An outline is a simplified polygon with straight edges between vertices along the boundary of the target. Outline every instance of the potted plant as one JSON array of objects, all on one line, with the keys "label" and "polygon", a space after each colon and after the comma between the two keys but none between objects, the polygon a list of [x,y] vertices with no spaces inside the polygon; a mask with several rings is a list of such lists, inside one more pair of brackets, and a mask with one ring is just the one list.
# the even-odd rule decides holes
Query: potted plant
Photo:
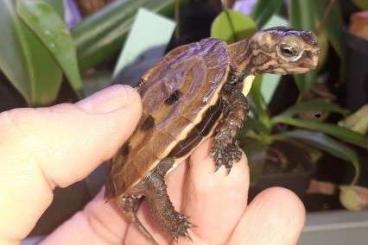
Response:
[{"label": "potted plant", "polygon": [[[353,132],[351,127],[347,129],[335,124],[342,115],[346,115],[347,111],[328,100],[317,98],[307,101],[305,94],[309,93],[318,80],[322,80],[324,84],[333,84],[332,88],[337,94],[337,102],[342,103],[346,102],[340,97],[344,92],[338,92],[345,87],[344,78],[344,72],[347,66],[341,27],[343,21],[339,1],[307,1],[291,0],[281,11],[287,10],[291,26],[303,29],[311,30],[318,34],[321,51],[321,63],[317,72],[294,77],[295,83],[298,90],[294,105],[284,107],[276,112],[272,111],[273,103],[285,104],[279,100],[268,104],[261,92],[261,82],[256,80],[251,92],[253,111],[248,128],[244,130],[243,139],[252,138],[252,143],[244,143],[244,148],[248,153],[249,160],[257,179],[261,181],[262,176],[261,171],[265,165],[264,160],[269,154],[272,160],[275,154],[278,158],[278,166],[287,153],[280,154],[279,149],[267,151],[275,142],[284,141],[300,147],[311,156],[315,156],[313,148],[333,156],[330,166],[334,168],[338,162],[350,162],[354,173],[345,173],[344,181],[325,184],[333,186],[334,194],[338,193],[342,204],[350,210],[366,209],[367,192],[365,187],[357,186],[365,183],[359,176],[366,176],[366,172],[362,174],[361,169],[366,169],[365,165],[367,154],[367,137],[362,132]],[[308,214],[306,227],[301,239],[301,244],[325,244],[334,241],[348,241],[357,244],[363,242],[361,231],[367,228],[366,223],[367,212],[362,211],[358,214],[342,210],[340,211]],[[279,12],[280,8],[275,1],[258,1],[252,15],[258,24],[261,27],[271,15]],[[324,122],[317,118],[313,120],[302,116],[305,111],[313,112],[318,111],[327,111],[335,113]],[[314,157],[309,158],[313,160],[314,166],[325,165],[326,157],[322,157],[318,163]],[[290,86],[289,89],[282,99],[290,95]],[[287,169],[287,164],[281,164],[281,169]],[[291,169],[287,174],[293,174]],[[354,228],[350,225],[354,222]],[[358,117],[363,118],[361,113]],[[258,140],[259,144],[255,144]]]},{"label": "potted plant", "polygon": [[[293,27],[310,30],[317,32],[322,49],[321,64],[318,71],[294,78],[296,88],[294,105],[289,104],[276,112],[270,108],[275,104],[283,104],[281,100],[269,102],[273,92],[269,92],[267,96],[262,91],[267,85],[266,76],[256,78],[250,93],[250,101],[253,109],[249,120],[240,137],[241,146],[247,152],[253,175],[253,180],[258,180],[259,187],[266,181],[271,182],[270,178],[296,183],[292,188],[302,196],[317,163],[316,152],[323,152],[350,163],[355,170],[353,176],[347,184],[354,189],[360,175],[360,155],[356,152],[367,151],[367,138],[349,129],[336,125],[337,119],[328,117],[326,122],[319,119],[304,117],[303,113],[321,111],[340,117],[347,114],[347,110],[330,101],[320,97],[306,100],[307,95],[320,78],[323,82],[341,78],[339,72],[330,71],[330,67],[337,67],[342,72],[346,66],[341,37],[342,33],[340,28],[342,21],[338,1],[331,0],[315,1],[293,0],[286,5],[283,0],[258,0],[249,17],[229,9],[231,1],[222,1],[222,5],[226,9],[214,20],[210,35],[230,42],[246,36],[265,25],[272,16],[288,12],[289,22]],[[11,104],[4,101],[3,110],[19,106],[42,106],[64,101],[73,101],[111,82],[113,67],[107,60],[114,60],[129,32],[137,9],[142,7],[173,17],[175,7],[188,1],[162,0],[137,0],[115,1],[101,10],[85,18],[77,25],[69,30],[62,20],[63,12],[63,0],[37,0],[33,1],[21,0],[0,0],[0,26],[4,33],[0,53],[0,66],[3,91],[12,91],[16,98]],[[95,83],[92,78],[102,76],[103,83]],[[337,57],[331,65],[331,54]],[[304,178],[302,182],[292,180]]]},{"label": "potted plant", "polygon": [[[257,77],[254,82],[250,94],[252,113],[242,135],[240,137],[240,141],[249,158],[254,176],[258,176],[263,168],[269,173],[259,178],[259,186],[254,189],[258,189],[275,184],[276,180],[270,179],[270,161],[278,162],[278,168],[272,170],[277,174],[276,179],[283,180],[278,185],[288,186],[302,196],[308,186],[308,181],[300,181],[300,174],[309,178],[314,167],[305,144],[313,147],[353,163],[356,171],[356,175],[351,182],[355,184],[359,171],[359,162],[357,153],[343,142],[354,144],[366,149],[367,140],[363,136],[348,129],[338,126],[333,123],[326,123],[315,119],[297,117],[303,113],[319,111],[340,113],[345,114],[346,110],[332,103],[328,99],[320,97],[310,100],[306,94],[317,80],[317,72],[312,72],[305,75],[293,76],[299,91],[299,98],[296,105],[292,105],[273,115],[270,112],[269,107],[262,93],[262,77]],[[251,18],[229,9],[225,9],[216,19],[212,26],[212,36],[231,42],[248,35],[254,31],[256,25]],[[301,4],[310,10],[316,12],[308,18],[312,18],[311,23],[326,15],[323,25],[331,29],[329,15],[333,11],[338,11],[330,6],[327,13],[321,10],[325,3],[314,3],[307,4],[302,1],[291,1],[289,5],[289,12],[290,22],[297,26],[301,26],[305,29],[321,28],[317,21],[317,28],[312,25],[306,26],[307,22],[302,22],[302,16],[307,14],[301,11]],[[272,15],[272,11],[278,11],[282,2],[257,1],[252,17],[258,22],[258,26],[263,26]],[[334,35],[327,35],[328,32],[319,30],[320,39],[326,39],[335,44],[338,50],[341,44],[336,41]],[[289,180],[290,173],[295,175],[294,187],[284,183]],[[327,53],[328,46],[322,46],[322,54]],[[332,29],[330,33],[336,34]],[[329,136],[337,138],[340,142]],[[321,64],[319,70],[323,69]],[[270,184],[265,183],[266,179]],[[282,177],[278,176],[282,173]]]}]

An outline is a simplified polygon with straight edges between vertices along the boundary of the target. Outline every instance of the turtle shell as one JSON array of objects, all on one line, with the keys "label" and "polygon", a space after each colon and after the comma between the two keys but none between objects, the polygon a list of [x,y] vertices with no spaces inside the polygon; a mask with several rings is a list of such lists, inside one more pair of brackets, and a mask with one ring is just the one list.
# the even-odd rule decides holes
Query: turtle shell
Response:
[{"label": "turtle shell", "polygon": [[[208,38],[201,41],[176,48],[165,56],[162,61],[145,73],[140,86],[138,90],[141,96],[143,107],[142,116],[135,131],[113,159],[108,180],[106,186],[106,197],[114,197],[129,191],[144,177],[163,159],[167,157],[179,158],[187,153],[208,133],[221,112],[220,103],[221,99],[220,92],[227,79],[230,69],[230,60],[226,43],[216,39]],[[213,117],[212,121],[206,118]]]}]

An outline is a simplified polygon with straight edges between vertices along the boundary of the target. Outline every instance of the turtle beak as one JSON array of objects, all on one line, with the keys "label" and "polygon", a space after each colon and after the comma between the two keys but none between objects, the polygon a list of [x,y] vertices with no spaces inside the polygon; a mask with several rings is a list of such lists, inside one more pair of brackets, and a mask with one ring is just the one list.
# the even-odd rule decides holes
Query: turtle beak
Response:
[{"label": "turtle beak", "polygon": [[306,49],[308,50],[305,50],[302,58],[304,65],[305,68],[314,69],[318,66],[318,64],[320,53],[320,48],[318,44],[318,40],[316,35],[311,32],[306,32],[302,35],[304,40],[308,45],[310,47]]},{"label": "turtle beak", "polygon": [[305,52],[309,52],[309,56],[308,58],[310,65],[310,69],[315,69],[318,65],[320,53],[320,51],[319,47],[317,47],[313,50],[307,51]]},{"label": "turtle beak", "polygon": [[319,46],[317,37],[314,34],[314,41],[312,45],[311,45],[312,47],[310,51],[312,55],[311,56],[312,61],[311,62],[311,68],[314,69],[317,67],[320,55],[320,48]]},{"label": "turtle beak", "polygon": [[317,66],[319,61],[320,54],[320,51],[319,46],[314,52],[312,60],[312,67],[314,70]]},{"label": "turtle beak", "polygon": [[299,74],[297,73],[303,73],[307,72],[312,69],[314,69],[318,66],[320,51],[319,47],[314,48],[316,49],[308,50],[304,51],[304,53],[301,58],[298,65],[299,69],[295,69],[293,73]]}]

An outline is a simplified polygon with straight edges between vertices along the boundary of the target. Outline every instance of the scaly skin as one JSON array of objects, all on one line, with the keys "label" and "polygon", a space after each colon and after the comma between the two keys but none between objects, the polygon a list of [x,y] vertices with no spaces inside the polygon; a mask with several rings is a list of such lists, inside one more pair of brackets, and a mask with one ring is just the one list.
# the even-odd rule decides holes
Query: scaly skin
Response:
[{"label": "scaly skin", "polygon": [[[167,194],[167,187],[164,180],[167,172],[172,166],[174,162],[173,158],[168,158],[161,161],[157,167],[153,171],[153,172],[142,181],[140,188],[142,188],[145,199],[148,203],[152,214],[163,230],[167,232],[176,240],[181,236],[190,238],[189,236],[188,229],[192,227],[186,216],[176,211]],[[158,244],[156,241],[137,218],[136,213],[143,198],[138,198],[133,195],[125,195],[118,204],[124,211],[129,220],[136,225],[136,226],[145,237],[154,245]]]},{"label": "scaly skin", "polygon": [[[191,56],[184,52],[198,46],[200,42],[193,45],[179,47],[166,56],[166,60],[175,61],[177,57],[184,58],[180,55],[182,51],[188,56],[183,60],[191,59],[191,69],[187,71],[186,82],[191,82],[190,78],[195,78],[203,72],[200,68],[204,69],[213,67],[213,62],[225,57],[230,61],[231,70],[228,75],[226,84],[224,84],[218,99],[222,100],[224,105],[221,120],[214,131],[214,140],[210,152],[215,162],[217,169],[223,166],[230,172],[233,164],[241,159],[242,152],[238,147],[235,139],[245,120],[249,109],[246,99],[241,92],[244,76],[265,73],[290,74],[299,74],[307,72],[317,66],[319,51],[316,37],[311,32],[297,31],[283,27],[276,27],[257,32],[250,38],[227,46],[226,51],[217,56],[213,50],[207,50],[208,46],[203,46],[201,51],[206,50],[206,52],[197,52],[202,58],[211,55],[206,61],[209,67],[203,66],[204,62],[199,62],[196,56]],[[191,226],[186,216],[177,212],[174,208],[167,193],[167,189],[164,178],[167,172],[172,166],[175,160],[165,155],[162,160],[153,171],[149,173],[134,187],[137,191],[137,196],[124,194],[125,188],[121,194],[121,181],[114,180],[109,182],[106,189],[109,191],[107,197],[111,196],[124,195],[119,201],[120,205],[131,221],[135,223],[138,228],[153,244],[158,244],[138,220],[135,213],[138,208],[140,200],[138,197],[145,196],[152,214],[162,229],[176,239],[181,236],[188,237],[188,230]],[[191,95],[191,90],[187,90],[192,84],[187,83],[184,90],[173,93],[165,103],[164,109],[155,111],[156,115],[160,116],[170,106],[175,109],[175,104],[180,100],[179,96]],[[162,77],[168,74],[175,80],[170,88],[181,83],[174,83],[177,76],[174,69],[162,74],[159,66],[155,68],[152,73],[148,72],[145,76],[146,80],[156,84],[157,80],[149,78],[158,74]],[[117,175],[113,170],[112,175],[116,177],[134,176],[141,174],[132,170],[133,175],[129,175],[129,168],[122,173],[118,171]],[[200,91],[205,94],[214,88],[208,85],[213,85],[215,81],[199,79],[195,81],[205,82],[206,90]],[[145,132],[154,132],[156,125],[155,118],[151,117],[151,123],[146,127],[141,128]],[[164,91],[158,91],[155,95],[153,92],[147,104],[152,107],[161,101],[151,102],[157,100],[156,94],[162,95]],[[150,169],[151,161],[143,161],[140,166],[135,166],[134,170]],[[180,108],[182,112],[192,112],[196,107],[185,108]],[[152,87],[146,86],[144,92],[151,92]],[[214,39],[204,39],[209,43],[216,43]],[[179,134],[179,136],[185,136],[191,139],[189,134],[185,135]],[[221,84],[225,80],[217,81],[217,85]],[[200,136],[203,131],[196,128]],[[129,166],[120,161],[121,166]],[[161,147],[161,151],[165,149],[165,144]],[[193,62],[199,63],[194,66]],[[201,125],[200,121],[196,126]],[[172,81],[166,79],[165,82]],[[117,167],[117,171],[122,170]],[[219,90],[220,87],[214,87]]]},{"label": "scaly skin", "polygon": [[225,84],[222,97],[224,102],[225,109],[224,110],[224,115],[221,121],[217,127],[215,131],[214,141],[211,150],[211,154],[215,162],[217,171],[222,165],[227,169],[228,173],[230,173],[233,163],[238,162],[241,158],[242,152],[239,148],[236,141],[236,137],[239,131],[243,126],[247,116],[249,109],[248,105],[247,100],[243,94],[242,94],[238,84]]}]

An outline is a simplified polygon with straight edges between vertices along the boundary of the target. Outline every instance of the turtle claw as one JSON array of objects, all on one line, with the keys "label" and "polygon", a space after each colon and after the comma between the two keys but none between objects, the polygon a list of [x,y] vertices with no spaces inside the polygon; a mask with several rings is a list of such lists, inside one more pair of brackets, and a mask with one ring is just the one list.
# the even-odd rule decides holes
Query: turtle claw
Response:
[{"label": "turtle claw", "polygon": [[192,240],[188,232],[190,228],[194,227],[196,226],[192,225],[187,216],[183,215],[184,214],[177,213],[176,221],[169,232],[176,242],[177,240],[178,242],[179,237],[184,237],[190,239],[188,240]]},{"label": "turtle claw", "polygon": [[230,174],[233,164],[234,163],[240,161],[242,154],[241,150],[239,149],[237,145],[233,144],[225,147],[215,144],[212,148],[211,151],[211,155],[215,162],[215,172],[217,172],[220,167],[223,166],[226,168],[228,176]]},{"label": "turtle claw", "polygon": [[225,164],[226,172],[227,170],[227,175],[231,174],[230,173],[232,168],[232,163],[231,166],[226,166]]}]

